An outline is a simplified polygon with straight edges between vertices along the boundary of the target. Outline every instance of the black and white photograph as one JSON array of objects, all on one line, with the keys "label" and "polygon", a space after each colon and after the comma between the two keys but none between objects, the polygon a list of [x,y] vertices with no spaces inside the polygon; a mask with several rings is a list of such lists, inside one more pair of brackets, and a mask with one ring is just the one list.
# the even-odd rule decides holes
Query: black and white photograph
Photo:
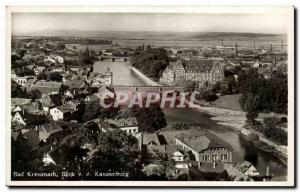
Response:
[{"label": "black and white photograph", "polygon": [[6,10],[7,22],[7,58],[6,69],[7,98],[6,103],[7,185],[12,186],[190,186],[196,187],[207,186],[294,186],[295,159],[294,91],[294,7],[109,7],[21,7],[8,6]]}]

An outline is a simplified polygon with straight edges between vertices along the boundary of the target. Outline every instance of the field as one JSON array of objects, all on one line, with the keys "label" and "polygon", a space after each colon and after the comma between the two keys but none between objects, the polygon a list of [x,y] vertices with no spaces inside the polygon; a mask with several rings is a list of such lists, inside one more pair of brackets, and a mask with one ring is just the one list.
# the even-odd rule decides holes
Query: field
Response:
[{"label": "field", "polygon": [[242,111],[241,106],[240,108],[239,100],[241,96],[241,94],[236,94],[234,95],[230,95],[220,96],[214,103],[213,101],[213,105],[219,108],[228,109],[236,111]]}]

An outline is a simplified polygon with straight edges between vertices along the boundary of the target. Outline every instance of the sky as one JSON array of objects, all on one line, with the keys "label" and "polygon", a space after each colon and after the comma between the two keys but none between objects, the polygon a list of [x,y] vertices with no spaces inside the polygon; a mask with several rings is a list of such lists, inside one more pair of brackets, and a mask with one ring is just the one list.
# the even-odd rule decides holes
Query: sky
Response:
[{"label": "sky", "polygon": [[238,32],[261,33],[282,34],[286,33],[287,29],[286,19],[282,15],[252,14],[196,14],[174,13],[12,13],[12,32],[20,34],[24,33],[47,30],[69,30],[92,31],[148,31],[191,32]]}]

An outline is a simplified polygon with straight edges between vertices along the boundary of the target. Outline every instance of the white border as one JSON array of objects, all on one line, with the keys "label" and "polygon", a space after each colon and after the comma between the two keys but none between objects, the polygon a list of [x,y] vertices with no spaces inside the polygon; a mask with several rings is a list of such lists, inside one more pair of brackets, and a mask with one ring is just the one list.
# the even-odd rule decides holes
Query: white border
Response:
[{"label": "white border", "polygon": [[[12,7],[7,7],[6,14],[7,21],[6,32],[6,83],[6,134],[6,164],[6,184],[10,186],[168,186],[172,187],[177,186],[207,186],[216,187],[216,184],[221,187],[234,186],[247,186],[251,187],[258,186],[294,186],[294,12],[293,7],[229,7],[164,7],[98,7],[76,6],[62,7],[64,6],[25,6],[16,6]],[[9,126],[10,128],[10,73],[10,62],[11,24],[11,12],[107,12],[131,12],[140,13],[144,12],[151,13],[155,12],[156,13],[249,13],[253,14],[266,13],[268,14],[273,13],[281,13],[286,14],[286,19],[289,24],[288,35],[288,80],[289,84],[288,101],[289,99],[288,108],[289,117],[288,115],[288,139],[288,181],[273,182],[229,182],[215,181],[211,182],[203,181],[124,181],[10,181],[10,142],[11,136]]]}]

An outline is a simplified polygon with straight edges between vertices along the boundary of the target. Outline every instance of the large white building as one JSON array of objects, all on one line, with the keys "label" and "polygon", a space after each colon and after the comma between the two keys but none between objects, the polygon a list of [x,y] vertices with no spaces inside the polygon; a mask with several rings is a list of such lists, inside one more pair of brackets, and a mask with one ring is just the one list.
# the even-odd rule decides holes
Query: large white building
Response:
[{"label": "large white building", "polygon": [[198,86],[203,86],[207,81],[207,84],[214,84],[218,81],[222,81],[224,77],[223,61],[219,60],[179,60],[175,61],[171,61],[170,63],[164,71],[160,80],[160,84],[171,85],[181,85],[185,82],[189,81],[193,81],[200,84]]}]

